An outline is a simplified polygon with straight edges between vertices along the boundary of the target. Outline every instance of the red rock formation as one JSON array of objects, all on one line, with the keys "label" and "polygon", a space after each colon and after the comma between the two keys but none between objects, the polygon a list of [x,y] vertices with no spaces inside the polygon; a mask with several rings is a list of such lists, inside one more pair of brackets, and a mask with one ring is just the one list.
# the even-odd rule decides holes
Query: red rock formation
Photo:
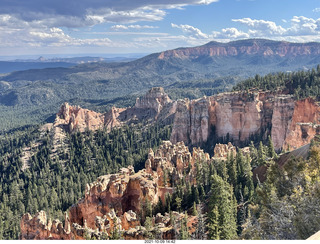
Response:
[{"label": "red rock formation", "polygon": [[167,104],[172,102],[171,100],[166,93],[165,93],[163,88],[161,87],[154,87],[144,96],[136,99],[135,109],[136,108],[146,109],[149,108],[154,109],[157,113],[158,114],[159,114],[163,107]]},{"label": "red rock formation", "polygon": [[219,57],[227,56],[254,55],[267,56],[290,57],[309,55],[311,54],[316,55],[320,55],[320,47],[314,43],[310,43],[300,44],[285,42],[277,42],[265,40],[254,39],[248,40],[225,43],[211,42],[202,46],[196,47],[186,48],[182,48],[161,52],[158,57],[158,59],[166,59],[170,58],[185,59],[194,59],[198,58],[202,56]]},{"label": "red rock formation", "polygon": [[227,144],[216,144],[214,150],[214,157],[217,158],[227,158],[228,154],[233,154],[233,156],[235,156],[237,152],[236,153],[236,149],[230,142]]},{"label": "red rock formation", "polygon": [[[21,239],[84,239],[85,235],[98,238],[103,235],[110,235],[112,231],[116,228],[122,231],[125,239],[144,239],[145,231],[141,231],[140,214],[144,203],[146,199],[153,205],[157,204],[159,197],[164,203],[166,194],[172,194],[174,190],[168,179],[165,183],[165,174],[171,174],[176,185],[185,176],[186,182],[195,183],[195,162],[201,159],[206,160],[210,160],[209,155],[204,153],[201,149],[194,148],[191,155],[188,148],[181,142],[174,145],[170,142],[166,140],[155,153],[150,149],[148,157],[145,164],[146,168],[135,173],[132,167],[125,168],[121,169],[119,173],[99,177],[96,181],[87,186],[85,197],[71,207],[68,212],[65,218],[65,226],[59,221],[48,222],[45,212],[41,211],[33,217],[26,213],[22,218],[20,223],[21,229]],[[173,238],[173,228],[169,226],[158,226],[163,237],[168,239]],[[187,175],[183,176],[183,172],[191,166],[190,171]],[[179,218],[183,218],[183,214],[175,213]],[[169,223],[168,218],[165,223]]]},{"label": "red rock formation", "polygon": [[291,95],[283,95],[269,92],[233,93],[224,93],[191,101],[187,99],[172,102],[162,88],[152,88],[145,96],[138,98],[134,107],[125,109],[113,108],[105,114],[98,113],[85,109],[69,105],[65,103],[57,115],[53,128],[65,128],[70,132],[75,131],[96,130],[102,128],[112,129],[128,123],[150,119],[154,121],[165,121],[170,122],[172,116],[173,126],[170,140],[174,143],[183,141],[187,144],[199,146],[211,136],[222,137],[228,137],[236,142],[249,140],[250,136],[263,133],[264,139],[270,134],[276,149],[287,148],[296,148],[310,142],[314,135],[319,134],[319,105],[311,99],[306,99],[296,102]]},{"label": "red rock formation", "polygon": [[308,98],[295,102],[294,107],[293,114],[287,130],[286,137],[284,143],[284,148],[296,149],[306,144],[310,143],[310,142],[316,134],[320,134],[320,108],[317,102],[311,98]]},{"label": "red rock formation", "polygon": [[236,92],[234,93],[223,93],[208,98],[206,97],[191,101],[187,100],[179,100],[174,118],[173,128],[170,140],[174,143],[179,141],[183,141],[188,144],[197,145],[207,141],[208,137],[214,133],[216,137],[228,137],[236,142],[249,140],[250,136],[264,132],[264,139],[270,133],[276,150],[285,147],[296,148],[310,142],[314,135],[320,133],[319,124],[319,105],[311,99],[305,99],[298,101],[294,101],[293,97],[289,95],[284,95],[267,92],[262,92],[242,93]]},{"label": "red rock formation", "polygon": [[180,100],[173,102],[164,91],[163,88],[152,88],[145,96],[138,98],[134,107],[125,109],[113,108],[106,114],[97,113],[89,110],[78,107],[70,106],[65,102],[58,114],[53,128],[63,127],[70,131],[96,130],[102,128],[107,128],[107,130],[133,122],[151,119],[153,121],[165,121],[169,122],[171,117],[173,118],[173,128],[170,140],[174,143],[184,141],[185,143],[198,146],[207,141],[208,137],[213,134],[217,137],[228,137],[236,142],[249,140],[250,136],[263,133],[265,138],[270,134],[276,149],[287,148],[288,146],[293,149],[310,142],[314,135],[319,133],[319,107],[317,103],[311,99],[306,99],[299,101],[294,101],[293,97],[289,95],[283,95],[269,92],[233,93],[224,93],[209,97],[205,97],[195,100]]},{"label": "red rock formation", "polygon": [[153,88],[144,96],[137,98],[135,106],[131,108],[118,108],[112,107],[111,110],[104,114],[99,113],[86,109],[81,108],[78,106],[71,106],[67,103],[64,103],[57,114],[54,124],[54,128],[59,127],[63,127],[69,132],[79,131],[83,132],[86,130],[96,130],[106,128],[109,132],[112,128],[121,126],[132,122],[151,119],[152,120],[157,120],[166,121],[171,115],[175,113],[175,105],[164,91],[163,88]]},{"label": "red rock formation", "polygon": [[68,131],[72,132],[73,131],[80,131],[82,132],[86,130],[86,129],[91,130],[95,130],[103,128],[104,122],[104,115],[87,109],[83,109],[78,106],[71,106],[67,103],[64,103],[61,107],[60,111],[58,113],[55,121],[55,125],[64,125]]}]

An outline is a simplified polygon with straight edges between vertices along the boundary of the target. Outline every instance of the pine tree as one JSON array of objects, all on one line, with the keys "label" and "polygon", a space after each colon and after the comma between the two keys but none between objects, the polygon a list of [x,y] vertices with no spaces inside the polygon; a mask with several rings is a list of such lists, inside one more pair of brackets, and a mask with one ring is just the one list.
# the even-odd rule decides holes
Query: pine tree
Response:
[{"label": "pine tree", "polygon": [[261,141],[260,140],[258,151],[258,165],[263,165],[265,162],[265,156],[264,147]]},{"label": "pine tree", "polygon": [[146,217],[145,224],[144,222],[144,226],[146,229],[146,237],[149,239],[154,239],[154,234],[153,236],[151,229],[152,231],[152,218],[150,217]]},{"label": "pine tree", "polygon": [[176,204],[177,210],[179,213],[181,211],[181,207],[182,199],[178,197],[177,196],[175,200]]},{"label": "pine tree", "polygon": [[187,224],[188,222],[188,216],[186,212],[185,213],[185,214],[181,221],[180,228],[180,239],[183,240],[188,240],[190,238],[190,234],[189,233]]},{"label": "pine tree", "polygon": [[228,153],[227,162],[227,167],[229,179],[229,183],[233,185],[233,187],[235,187],[237,183],[237,173],[236,160],[235,162],[233,153]]},{"label": "pine tree", "polygon": [[219,207],[215,206],[214,207],[208,215],[208,235],[209,239],[214,240],[219,240],[220,238],[220,234],[221,232],[219,224],[220,215],[219,214],[218,208]]},{"label": "pine tree", "polygon": [[204,221],[203,214],[201,213],[201,209],[200,207],[197,211],[198,213],[198,217],[197,215],[198,219],[197,226],[196,228],[195,239],[201,240],[205,240],[206,238],[205,222]]},{"label": "pine tree", "polygon": [[212,212],[217,205],[219,216],[219,227],[220,233],[219,237],[222,239],[234,239],[236,236],[237,225],[236,222],[236,203],[233,196],[233,190],[229,183],[224,180],[218,175],[212,175],[212,182],[213,182],[211,190],[212,194],[209,200],[209,213],[213,213]]},{"label": "pine tree", "polygon": [[268,155],[269,157],[274,159],[274,157],[275,159],[277,155],[274,148],[272,140],[270,134],[268,137]]},{"label": "pine tree", "polygon": [[193,205],[192,215],[195,216],[199,215],[198,214],[197,209],[196,202],[194,202]]}]

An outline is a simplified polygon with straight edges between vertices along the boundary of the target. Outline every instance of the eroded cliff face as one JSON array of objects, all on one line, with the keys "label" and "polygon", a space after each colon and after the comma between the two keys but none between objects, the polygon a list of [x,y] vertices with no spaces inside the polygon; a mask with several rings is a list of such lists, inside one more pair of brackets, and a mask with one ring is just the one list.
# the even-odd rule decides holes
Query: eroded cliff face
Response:
[{"label": "eroded cliff face", "polygon": [[311,141],[315,135],[320,134],[320,107],[318,103],[314,99],[310,98],[305,99],[301,100],[294,103],[294,107],[292,117],[289,123],[288,128],[283,146],[286,150],[287,146],[291,149],[295,149],[304,145]]},{"label": "eroded cliff face", "polygon": [[234,93],[225,93],[191,101],[187,99],[178,101],[170,140],[174,143],[180,141],[193,145],[200,145],[208,140],[210,135],[218,138],[225,137],[230,138],[236,143],[250,140],[250,136],[259,135],[266,139],[270,133],[276,150],[289,147],[293,149],[303,145],[309,143],[314,136],[320,132],[319,125],[319,105],[311,98],[295,101],[292,96],[279,94],[268,92],[262,92],[242,93],[236,92]]},{"label": "eroded cliff face", "polygon": [[67,103],[64,103],[61,107],[61,108],[57,115],[56,119],[54,123],[56,125],[63,125],[65,129],[71,132],[74,131],[78,131],[82,132],[86,129],[91,130],[97,130],[103,128],[104,122],[104,115],[87,109],[84,109],[78,106],[71,106]]},{"label": "eroded cliff face", "polygon": [[105,114],[98,113],[65,103],[57,115],[53,128],[63,128],[70,132],[76,131],[95,130],[103,128],[110,130],[115,127],[119,127],[126,124],[144,121],[160,121],[166,124],[174,122],[170,141],[174,143],[182,141],[189,145],[198,146],[207,141],[210,136],[218,138],[230,138],[236,143],[250,140],[251,136],[258,136],[266,139],[270,135],[277,150],[290,148],[294,149],[310,142],[313,137],[320,132],[319,125],[319,105],[310,98],[297,101],[291,96],[269,92],[244,92],[224,93],[209,97],[192,100],[187,99],[175,101],[171,100],[162,88],[153,88],[144,96],[137,98],[135,106],[131,108],[113,108]]},{"label": "eroded cliff face", "polygon": [[135,106],[127,108],[118,108],[112,107],[111,110],[104,114],[95,112],[87,109],[84,109],[78,106],[72,106],[67,103],[64,103],[57,114],[56,119],[53,126],[63,128],[69,132],[73,132],[78,131],[83,132],[86,130],[96,130],[106,128],[109,132],[112,128],[121,126],[125,124],[139,122],[143,120],[147,121],[149,120],[153,121],[160,120],[165,122],[175,113],[176,103],[172,102],[171,100],[161,87],[159,87],[150,89],[144,96],[137,98]]},{"label": "eroded cliff face", "polygon": [[[154,153],[152,149],[149,150],[148,158],[145,163],[145,169],[138,172],[134,172],[133,167],[122,168],[119,173],[99,177],[96,181],[87,186],[85,197],[71,207],[66,215],[64,225],[58,220],[52,221],[48,220],[45,212],[41,211],[33,217],[29,214],[25,214],[22,218],[20,223],[21,231],[21,239],[84,239],[85,236],[99,238],[103,236],[109,236],[116,229],[122,231],[123,235],[125,239],[145,239],[146,232],[141,225],[141,217],[143,205],[147,200],[153,205],[158,203],[159,197],[164,203],[166,194],[172,194],[175,189],[171,184],[170,177],[175,185],[184,178],[189,183],[194,184],[196,179],[195,164],[199,159],[211,161],[210,156],[198,148],[194,148],[192,154],[189,151],[188,147],[182,142],[173,145],[170,141],[165,141]],[[161,237],[165,239],[171,239],[176,238],[174,229],[170,224],[170,216],[157,215],[152,222],[156,224],[152,227],[160,230]],[[197,222],[194,217],[189,217],[189,232],[195,231],[191,224]],[[182,219],[185,215],[174,212],[175,219]],[[189,168],[191,169],[188,173],[182,174]]]},{"label": "eroded cliff face", "polygon": [[166,104],[173,102],[171,100],[166,93],[165,93],[163,88],[161,87],[156,87],[154,88],[153,88],[144,96],[136,99],[136,101],[135,108],[139,108],[143,109],[150,108],[155,110],[158,115]]},{"label": "eroded cliff face", "polygon": [[[208,57],[219,57],[247,55],[249,56],[258,55],[264,57],[287,57],[306,56],[311,54],[316,55],[320,54],[320,50],[319,46],[314,43],[298,44],[286,42],[277,42],[264,40],[254,39],[241,41],[226,43],[211,42],[202,46],[190,48],[182,48],[161,52],[158,57],[158,59],[167,59],[171,58],[184,59],[196,59],[203,56]],[[266,44],[265,42],[269,42]]]},{"label": "eroded cliff face", "polygon": [[210,134],[214,133],[216,137],[228,137],[236,141],[243,141],[249,138],[249,136],[258,132],[266,122],[264,120],[263,101],[260,100],[259,94],[247,93],[225,93],[192,101],[186,100],[178,102],[179,106],[175,115],[171,140],[173,143],[181,140],[192,145],[199,145],[204,142],[206,142]]}]

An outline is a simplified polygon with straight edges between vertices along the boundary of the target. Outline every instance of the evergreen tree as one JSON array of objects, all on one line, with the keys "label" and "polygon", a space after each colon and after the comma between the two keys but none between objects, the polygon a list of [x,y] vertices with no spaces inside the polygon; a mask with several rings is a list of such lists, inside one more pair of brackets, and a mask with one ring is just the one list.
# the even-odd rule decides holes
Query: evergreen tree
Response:
[{"label": "evergreen tree", "polygon": [[193,205],[192,215],[195,216],[199,215],[198,214],[197,209],[196,202],[194,202]]},{"label": "evergreen tree", "polygon": [[268,137],[268,155],[269,157],[274,159],[274,157],[275,159],[277,155],[274,148],[272,140],[270,134]]},{"label": "evergreen tree", "polygon": [[154,236],[152,232],[152,218],[150,217],[146,217],[146,218],[144,225],[145,229],[146,227],[146,232],[145,234],[148,239],[154,239]]},{"label": "evergreen tree", "polygon": [[209,200],[209,213],[213,213],[212,212],[216,206],[218,207],[219,219],[219,229],[220,233],[219,237],[222,239],[233,239],[237,236],[236,233],[237,228],[236,217],[236,204],[234,201],[233,192],[232,188],[229,183],[224,180],[218,175],[213,175],[212,178],[213,183],[211,190],[212,194]]},{"label": "evergreen tree", "polygon": [[198,220],[196,228],[195,237],[195,239],[201,240],[205,240],[206,238],[206,233],[205,224],[204,220],[203,215],[201,212],[201,208],[200,207],[197,211],[198,213],[198,217],[197,215]]},{"label": "evergreen tree", "polygon": [[185,214],[181,221],[180,228],[180,239],[183,240],[188,240],[190,238],[190,234],[189,233],[187,224],[188,222],[188,216],[186,212],[185,213]]},{"label": "evergreen tree", "polygon": [[220,236],[221,230],[219,225],[220,221],[220,217],[218,207],[215,205],[213,209],[209,212],[208,217],[208,235],[209,239],[215,240],[219,240],[220,238]]}]

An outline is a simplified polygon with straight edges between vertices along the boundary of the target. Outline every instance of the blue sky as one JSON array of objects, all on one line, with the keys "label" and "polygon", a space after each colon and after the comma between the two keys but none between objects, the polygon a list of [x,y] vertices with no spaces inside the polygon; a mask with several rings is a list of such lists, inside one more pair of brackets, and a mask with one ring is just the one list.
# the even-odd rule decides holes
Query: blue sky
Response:
[{"label": "blue sky", "polygon": [[210,41],[216,41],[225,42],[250,38],[264,38],[297,42],[320,41],[320,0],[314,0],[53,0],[0,0],[0,56],[27,55],[63,54],[150,53],[185,46],[195,46],[204,44]]}]

